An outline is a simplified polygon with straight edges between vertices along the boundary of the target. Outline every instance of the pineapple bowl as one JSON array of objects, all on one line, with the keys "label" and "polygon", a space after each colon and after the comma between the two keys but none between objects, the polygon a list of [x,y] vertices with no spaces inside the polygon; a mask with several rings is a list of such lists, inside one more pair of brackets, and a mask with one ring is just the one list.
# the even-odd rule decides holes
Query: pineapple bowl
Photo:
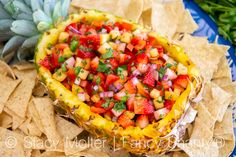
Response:
[{"label": "pineapple bowl", "polygon": [[177,128],[183,118],[186,114],[191,102],[193,102],[199,93],[202,86],[200,74],[193,63],[184,52],[184,50],[179,46],[170,42],[151,30],[133,22],[110,14],[94,10],[83,10],[79,13],[70,15],[68,19],[60,24],[55,28],[51,29],[43,34],[38,43],[35,50],[35,61],[39,77],[49,90],[53,99],[57,100],[64,109],[74,118],[77,123],[95,136],[101,138],[105,138],[109,143],[113,143],[117,147],[122,147],[133,153],[161,153],[172,149],[179,138],[173,129]]}]

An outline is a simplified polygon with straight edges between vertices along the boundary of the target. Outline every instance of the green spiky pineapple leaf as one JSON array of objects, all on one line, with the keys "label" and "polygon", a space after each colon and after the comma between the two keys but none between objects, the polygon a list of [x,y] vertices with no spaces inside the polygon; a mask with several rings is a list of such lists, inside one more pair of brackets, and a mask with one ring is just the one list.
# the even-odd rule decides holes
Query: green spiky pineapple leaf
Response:
[{"label": "green spiky pineapple leaf", "polygon": [[15,56],[20,60],[28,58],[33,57],[33,51],[38,39],[40,34],[55,26],[67,17],[70,4],[70,0],[9,0],[0,0],[0,42],[4,42],[5,46],[1,49],[0,53],[0,57],[5,58],[13,57],[15,53]]}]

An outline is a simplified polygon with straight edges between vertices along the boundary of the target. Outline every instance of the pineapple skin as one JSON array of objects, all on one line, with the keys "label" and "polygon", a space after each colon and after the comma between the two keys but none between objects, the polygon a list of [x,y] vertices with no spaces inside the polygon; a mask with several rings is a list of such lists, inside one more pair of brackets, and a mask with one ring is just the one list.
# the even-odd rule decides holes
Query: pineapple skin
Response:
[{"label": "pineapple skin", "polygon": [[[200,74],[193,63],[184,52],[182,48],[175,44],[169,43],[167,39],[148,29],[131,21],[106,13],[95,10],[81,10],[80,13],[70,15],[68,19],[60,24],[56,27],[44,33],[41,37],[35,50],[35,64],[40,79],[47,87],[52,98],[58,100],[62,108],[63,108],[75,119],[76,123],[98,138],[106,138],[107,141],[117,147],[122,147],[133,153],[139,154],[162,153],[172,149],[177,139],[174,134],[170,134],[173,128],[184,113],[185,113],[187,105],[199,92],[201,87],[201,80],[199,83]],[[89,106],[79,100],[72,92],[67,89],[58,81],[52,78],[52,75],[49,70],[39,65],[39,61],[46,56],[46,48],[49,43],[53,44],[57,43],[60,32],[62,32],[68,24],[78,22],[84,17],[89,20],[98,19],[104,20],[105,19],[111,19],[115,21],[124,21],[133,24],[134,28],[139,28],[150,33],[148,35],[155,37],[157,42],[165,48],[170,54],[170,56],[187,67],[190,78],[190,83],[185,91],[180,95],[169,114],[161,120],[155,123],[149,124],[146,128],[142,129],[138,127],[129,127],[125,129],[118,125],[118,124],[108,120],[99,115],[92,112]]]}]

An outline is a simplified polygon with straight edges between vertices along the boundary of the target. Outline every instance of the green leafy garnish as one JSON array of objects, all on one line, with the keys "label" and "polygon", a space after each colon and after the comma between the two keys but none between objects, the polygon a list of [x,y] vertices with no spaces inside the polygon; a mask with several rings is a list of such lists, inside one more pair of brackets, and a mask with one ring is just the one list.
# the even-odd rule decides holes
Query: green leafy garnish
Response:
[{"label": "green leafy garnish", "polygon": [[70,44],[70,49],[72,52],[76,52],[75,51],[79,43],[77,40],[72,40]]},{"label": "green leafy garnish", "polygon": [[172,67],[173,65],[169,63],[167,63],[165,67],[168,68]]},{"label": "green leafy garnish", "polygon": [[62,56],[61,55],[58,59],[58,62],[61,63],[65,61],[65,58]]},{"label": "green leafy garnish", "polygon": [[62,71],[65,72],[67,71],[66,64],[65,63],[61,65]]},{"label": "green leafy garnish", "polygon": [[161,67],[159,71],[158,71],[160,79],[162,79],[165,73],[166,69],[162,67]]},{"label": "green leafy garnish", "polygon": [[89,74],[87,79],[90,81],[93,80],[94,76],[93,74]]},{"label": "green leafy garnish", "polygon": [[101,79],[102,78],[98,77],[96,79],[96,83],[98,86],[101,82]]},{"label": "green leafy garnish", "polygon": [[113,56],[113,51],[110,47],[108,50],[107,48],[107,52],[105,54],[101,55],[101,58],[106,59],[114,57]]},{"label": "green leafy garnish", "polygon": [[120,76],[121,79],[124,79],[123,71],[126,70],[127,70],[127,65],[123,65],[123,66],[118,67],[116,70],[117,75]]},{"label": "green leafy garnish", "polygon": [[108,108],[110,104],[110,103],[111,102],[107,101],[103,104],[102,105],[103,108]]},{"label": "green leafy garnish", "polygon": [[90,48],[88,48],[84,46],[80,45],[79,48],[81,51],[90,52],[93,50]]},{"label": "green leafy garnish", "polygon": [[75,67],[75,73],[77,76],[80,72],[82,68],[80,67]]},{"label": "green leafy garnish", "polygon": [[99,61],[99,64],[97,70],[99,72],[110,73],[110,68],[106,65],[108,64],[102,63],[104,62]]},{"label": "green leafy garnish", "polygon": [[126,107],[125,103],[121,101],[122,102],[116,102],[113,108],[115,111],[121,111],[125,109],[126,109]]}]

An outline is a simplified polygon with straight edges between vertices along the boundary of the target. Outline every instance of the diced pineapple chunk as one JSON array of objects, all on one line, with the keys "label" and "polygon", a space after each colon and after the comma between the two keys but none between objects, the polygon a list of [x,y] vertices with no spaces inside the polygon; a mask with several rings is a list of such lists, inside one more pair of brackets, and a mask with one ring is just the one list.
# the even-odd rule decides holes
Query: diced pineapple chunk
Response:
[{"label": "diced pineapple chunk", "polygon": [[154,58],[158,57],[158,52],[156,48],[154,48],[150,50],[150,57]]},{"label": "diced pineapple chunk", "polygon": [[50,49],[46,48],[45,48],[47,55],[51,55],[52,53],[52,51]]},{"label": "diced pineapple chunk", "polygon": [[91,99],[92,101],[96,103],[97,102],[99,102],[100,98],[101,97],[97,94],[96,94],[92,96]]},{"label": "diced pineapple chunk", "polygon": [[90,97],[86,92],[85,94],[85,99],[86,101],[90,101]]},{"label": "diced pineapple chunk", "polygon": [[177,71],[178,75],[183,75],[188,73],[188,71],[187,67],[186,67],[182,64],[180,62],[177,66]]},{"label": "diced pineapple chunk", "polygon": [[150,92],[150,96],[155,99],[156,97],[157,99],[160,95],[160,91],[156,89],[154,89]]},{"label": "diced pineapple chunk", "polygon": [[160,101],[159,98],[157,98],[153,100],[153,102],[155,109],[159,109],[164,107],[164,105],[163,101]]},{"label": "diced pineapple chunk", "polygon": [[76,57],[75,67],[79,67],[83,68],[87,70],[90,68],[90,64],[91,60],[90,58],[83,59],[78,57]]},{"label": "diced pineapple chunk", "polygon": [[169,100],[173,100],[173,101],[177,100],[178,96],[178,94],[177,96],[174,92],[166,91],[165,92],[165,99]]},{"label": "diced pineapple chunk", "polygon": [[103,45],[101,44],[105,43],[110,40],[110,34],[100,34],[100,44]]},{"label": "diced pineapple chunk", "polygon": [[127,32],[124,32],[121,36],[120,40],[123,42],[128,43],[130,43],[132,36],[132,34]]},{"label": "diced pineapple chunk", "polygon": [[67,76],[65,72],[63,72],[61,68],[57,70],[52,76],[53,78],[60,82],[61,82],[66,79]]},{"label": "diced pineapple chunk", "polygon": [[72,93],[77,94],[83,92],[84,92],[83,88],[78,85],[74,84],[72,86]]},{"label": "diced pineapple chunk", "polygon": [[73,54],[73,52],[71,51],[69,47],[65,47],[67,48],[64,48],[63,52],[63,56],[67,58],[70,58]]},{"label": "diced pineapple chunk", "polygon": [[111,38],[114,39],[120,36],[120,34],[119,30],[113,30],[111,31],[110,32]]},{"label": "diced pineapple chunk", "polygon": [[99,47],[98,52],[102,53],[100,54],[104,54],[108,51],[106,50],[112,47],[107,43],[105,43]]},{"label": "diced pineapple chunk", "polygon": [[82,67],[84,65],[82,63],[83,59],[79,57],[76,57],[75,67]]},{"label": "diced pineapple chunk", "polygon": [[118,45],[113,42],[109,42],[108,44],[110,45],[113,50],[116,50],[118,47]]},{"label": "diced pineapple chunk", "polygon": [[81,69],[78,75],[80,79],[81,78],[83,80],[85,80],[87,77],[89,73],[90,72],[84,69]]},{"label": "diced pineapple chunk", "polygon": [[68,41],[69,37],[69,33],[65,32],[61,32],[59,36],[59,39],[58,39],[60,43],[64,43],[64,42]]}]

